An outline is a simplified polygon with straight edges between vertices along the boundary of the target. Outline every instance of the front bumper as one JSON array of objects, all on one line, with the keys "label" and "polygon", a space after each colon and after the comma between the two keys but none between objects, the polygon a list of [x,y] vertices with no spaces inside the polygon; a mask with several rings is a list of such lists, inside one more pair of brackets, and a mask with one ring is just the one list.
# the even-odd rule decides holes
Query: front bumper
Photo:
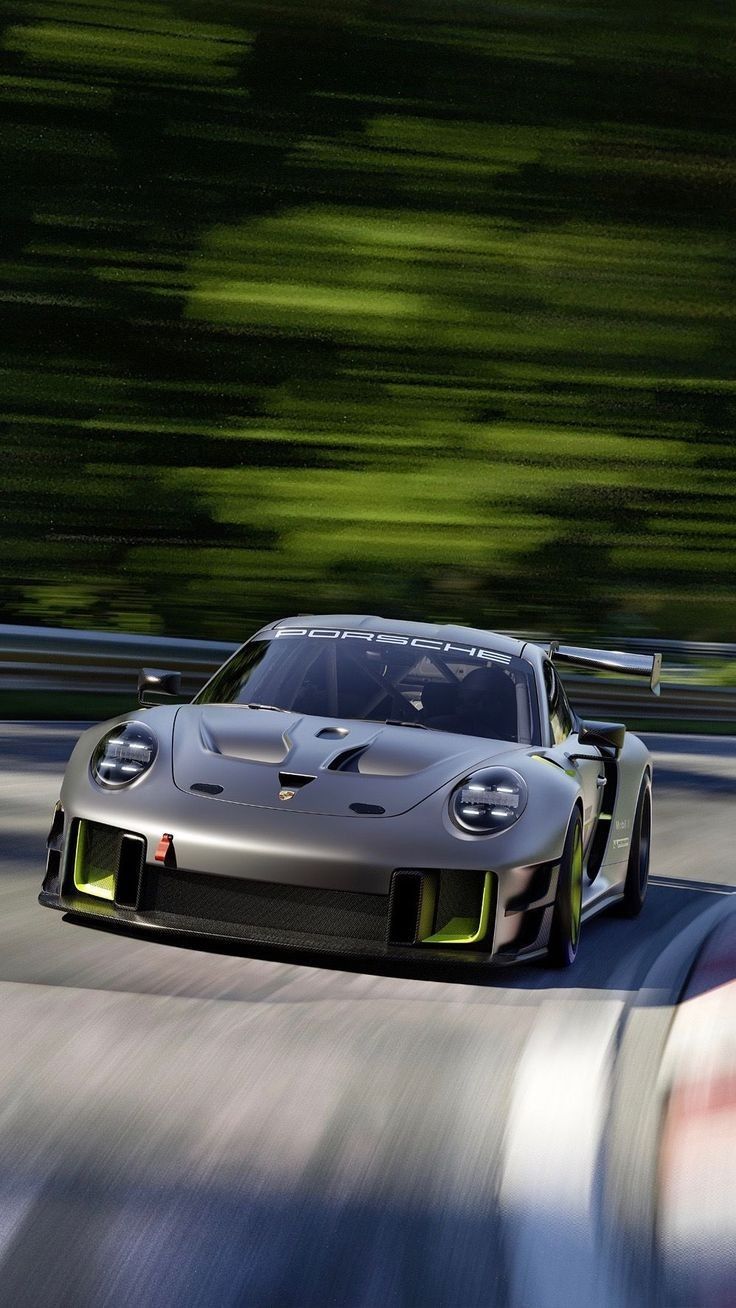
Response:
[{"label": "front bumper", "polygon": [[474,868],[394,868],[369,891],[352,889],[349,876],[341,887],[331,872],[327,885],[256,879],[253,875],[234,876],[178,866],[175,841],[160,862],[152,861],[150,843],[139,832],[57,813],[49,838],[47,868],[39,903],[98,924],[225,945],[385,961],[499,963],[542,953],[546,945],[557,882],[557,864],[547,863],[502,874]]}]

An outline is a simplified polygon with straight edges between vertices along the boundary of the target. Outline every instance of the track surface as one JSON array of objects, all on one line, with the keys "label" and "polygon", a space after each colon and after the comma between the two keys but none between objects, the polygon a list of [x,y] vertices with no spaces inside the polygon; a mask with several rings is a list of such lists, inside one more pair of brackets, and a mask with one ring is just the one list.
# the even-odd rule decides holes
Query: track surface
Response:
[{"label": "track surface", "polygon": [[642,918],[632,924],[610,915],[585,925],[578,963],[567,975],[531,965],[463,983],[326,969],[271,958],[216,955],[79,928],[36,906],[49,815],[78,726],[17,723],[0,729],[0,1302],[15,1305],[266,1305],[283,1308],[323,1305],[496,1305],[500,1308],[654,1308],[676,1300],[653,1250],[660,1109],[656,1081],[676,999],[705,935],[733,905],[722,891],[734,882],[736,740],[648,737],[655,754],[655,873],[667,883],[653,884]]}]

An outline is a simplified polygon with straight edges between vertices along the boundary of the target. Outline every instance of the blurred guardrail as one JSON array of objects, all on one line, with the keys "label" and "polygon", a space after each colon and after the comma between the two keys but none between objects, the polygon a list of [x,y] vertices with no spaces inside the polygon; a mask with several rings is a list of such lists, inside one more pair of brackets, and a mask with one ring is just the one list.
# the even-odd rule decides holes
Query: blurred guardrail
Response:
[{"label": "blurred guardrail", "polygon": [[142,665],[181,671],[183,694],[194,693],[238,646],[234,643],[52,628],[0,625],[0,691],[81,692],[87,694],[124,695],[130,693],[135,701],[137,672]]},{"label": "blurred guardrail", "polygon": [[[94,716],[98,704],[103,717],[114,701],[119,701],[121,709],[135,704],[137,670],[143,665],[175,669],[182,673],[182,690],[185,695],[193,694],[236,647],[235,643],[0,624],[0,709],[22,705],[25,716],[34,716],[33,704],[38,704],[37,716],[52,715],[54,696],[71,710],[83,701],[87,711],[81,716]],[[732,722],[736,731],[736,685],[703,684],[698,675],[711,664],[736,663],[736,644],[699,643],[615,638],[609,647],[630,650],[656,648],[663,652],[665,677],[660,698],[652,695],[647,688],[626,679],[564,673],[564,679],[577,710],[584,715],[620,718],[666,728],[669,723],[719,724],[722,731]]]}]

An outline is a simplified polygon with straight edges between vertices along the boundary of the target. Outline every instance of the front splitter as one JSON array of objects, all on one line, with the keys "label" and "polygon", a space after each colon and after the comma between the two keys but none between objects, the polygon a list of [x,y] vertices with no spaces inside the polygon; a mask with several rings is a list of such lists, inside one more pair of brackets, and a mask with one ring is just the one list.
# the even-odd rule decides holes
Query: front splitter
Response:
[{"label": "front splitter", "polygon": [[81,925],[104,927],[145,938],[176,944],[178,940],[196,944],[201,948],[247,955],[249,948],[275,955],[311,956],[324,965],[332,959],[337,968],[351,960],[388,966],[394,963],[409,964],[418,969],[431,965],[454,969],[500,967],[545,956],[543,950],[494,955],[476,949],[419,945],[407,946],[380,944],[373,940],[352,939],[347,941],[291,931],[285,932],[263,927],[251,928],[246,925],[214,921],[204,926],[201,920],[157,912],[141,914],[102,902],[93,906],[78,897],[62,897],[42,890],[38,897],[41,905],[67,914],[70,920]]}]

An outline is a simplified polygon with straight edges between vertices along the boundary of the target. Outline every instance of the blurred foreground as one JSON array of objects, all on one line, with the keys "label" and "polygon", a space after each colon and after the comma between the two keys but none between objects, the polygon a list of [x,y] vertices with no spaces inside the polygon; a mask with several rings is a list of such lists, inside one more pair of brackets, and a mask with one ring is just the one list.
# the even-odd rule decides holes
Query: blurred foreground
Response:
[{"label": "blurred foreground", "polygon": [[734,1242],[736,1127],[736,898],[732,896],[736,741],[652,736],[657,790],[654,883],[642,917],[634,924],[610,915],[585,925],[579,960],[567,975],[529,966],[457,981],[340,971],[267,958],[214,955],[74,927],[35,906],[48,814],[78,727],[18,724],[3,728],[0,989],[0,1301],[23,1307],[150,1305],[389,1306],[496,1305],[500,1308],[726,1308],[736,1297]]}]

